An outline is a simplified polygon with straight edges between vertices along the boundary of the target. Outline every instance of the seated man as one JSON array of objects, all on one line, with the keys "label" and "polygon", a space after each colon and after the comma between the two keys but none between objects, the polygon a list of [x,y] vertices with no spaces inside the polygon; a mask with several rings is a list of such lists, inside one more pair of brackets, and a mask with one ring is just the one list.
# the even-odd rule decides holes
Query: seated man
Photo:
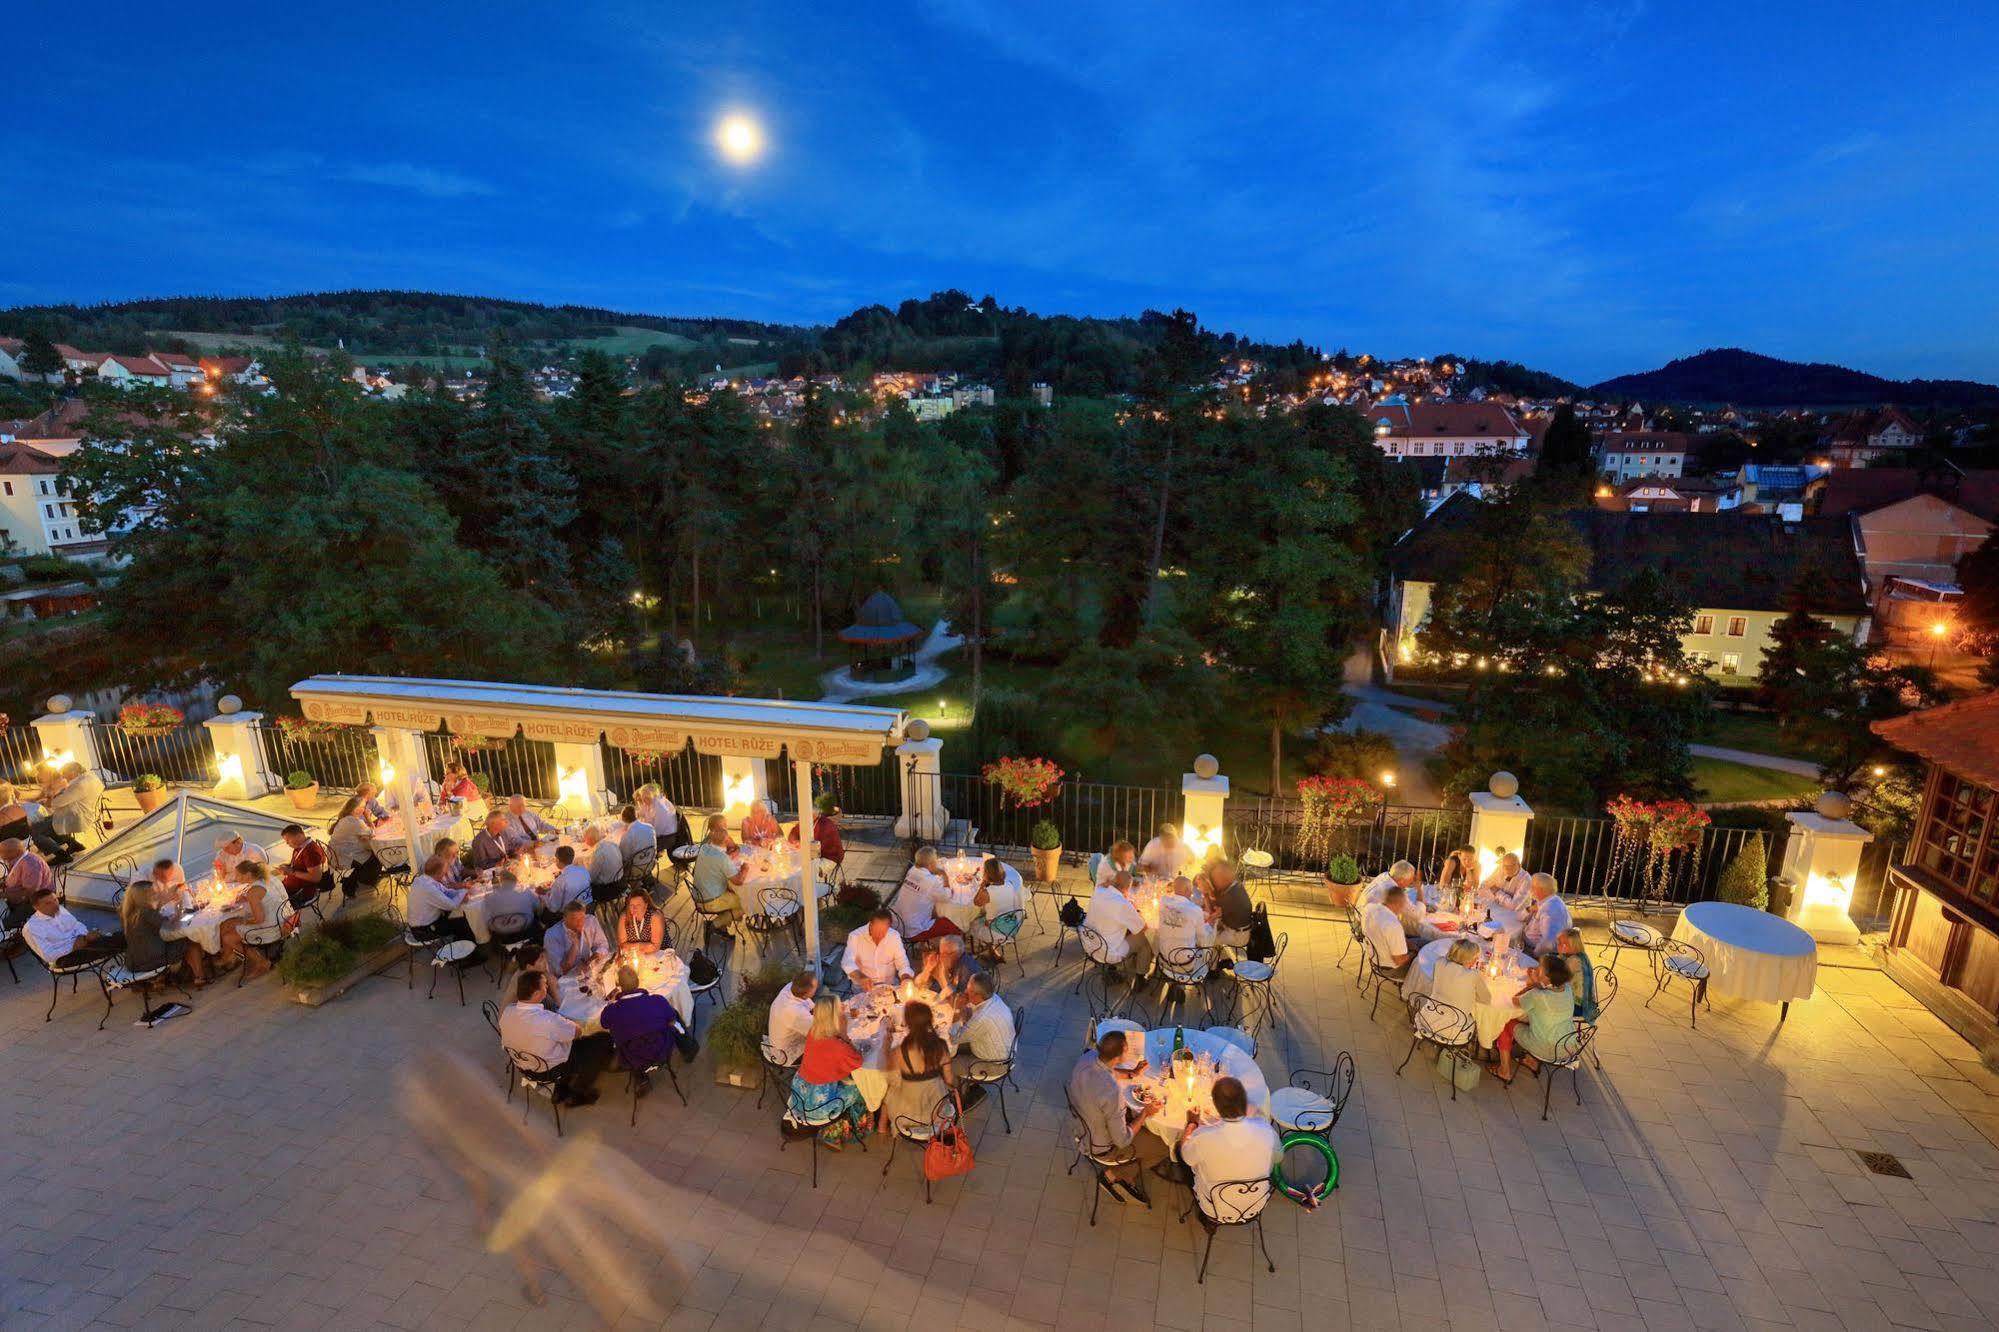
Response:
[{"label": "seated man", "polygon": [[82,851],[81,834],[96,823],[96,812],[104,794],[103,782],[96,774],[77,762],[71,761],[62,766],[59,774],[62,785],[47,799],[49,828],[65,855],[72,856]]},{"label": "seated man", "polygon": [[[635,1048],[635,1043],[648,1036],[656,1035],[662,1038],[661,1051],[669,1052],[687,1031],[686,1024],[667,997],[646,990],[641,986],[635,969],[628,964],[618,968],[615,990],[599,1019],[604,1031],[610,1035],[615,1048],[622,1053]],[[652,1087],[649,1075],[639,1069],[637,1091],[643,1097]],[[636,1047],[650,1055],[652,1042]]]},{"label": "seated man", "polygon": [[508,798],[504,819],[510,842],[518,842],[520,846],[525,847],[542,838],[554,838],[557,834],[557,828],[546,819],[528,807],[524,796],[516,794]]},{"label": "seated man", "polygon": [[915,978],[918,993],[948,1000],[960,1013],[967,1006],[966,993],[971,978],[980,972],[980,968],[965,955],[962,937],[955,935],[944,935],[937,940],[935,946],[927,955]]},{"label": "seated man", "polygon": [[636,807],[628,803],[620,809],[619,818],[622,825],[618,835],[618,848],[626,866],[631,866],[643,857],[654,856],[657,852],[657,835],[651,823],[640,819]]},{"label": "seated man", "polygon": [[468,894],[463,890],[447,887],[442,881],[445,863],[442,857],[432,854],[409,886],[405,911],[405,921],[411,932],[420,938],[436,940],[452,939],[471,940],[474,936],[463,916],[452,913],[461,911]]},{"label": "seated man", "polygon": [[959,1038],[958,1065],[961,1075],[975,1062],[993,1064],[1003,1063],[1011,1057],[1016,1031],[1014,1016],[1009,1006],[996,994],[994,979],[983,971],[969,977],[967,992],[968,1001]]},{"label": "seated man", "polygon": [[[541,910],[551,918],[559,918],[571,901],[592,903],[595,884],[590,868],[577,862],[574,847],[562,844],[555,850],[555,861],[559,868],[554,880],[546,888]],[[619,876],[615,872],[606,882],[607,887],[616,883]],[[586,832],[585,845],[590,845],[590,835]],[[615,846],[610,846],[611,851],[615,857]],[[599,846],[611,845],[600,841]]]},{"label": "seated man", "polygon": [[727,848],[729,839],[726,828],[717,821],[711,821],[708,836],[699,849],[693,861],[690,877],[690,890],[696,910],[706,916],[710,925],[721,930],[732,929],[743,913],[743,902],[735,890],[747,881],[750,866],[746,860],[739,868]]},{"label": "seated man", "polygon": [[1202,900],[1215,928],[1215,942],[1217,946],[1239,951],[1247,947],[1254,916],[1253,902],[1234,865],[1226,860],[1216,860],[1196,880],[1196,886],[1201,890]]},{"label": "seated man", "polygon": [[1177,826],[1171,823],[1163,823],[1138,858],[1138,868],[1148,873],[1164,877],[1177,876],[1195,862],[1195,851],[1181,839]]},{"label": "seated man", "polygon": [[1099,862],[1095,881],[1097,886],[1108,884],[1116,874],[1122,872],[1133,875],[1137,874],[1137,854],[1132,842],[1120,840],[1113,844]]},{"label": "seated man", "polygon": [[58,969],[102,961],[119,953],[126,946],[122,933],[103,935],[87,928],[61,904],[54,888],[43,888],[33,895],[31,916],[23,927],[23,936],[47,967]]},{"label": "seated man", "polygon": [[1267,1117],[1249,1114],[1246,1090],[1238,1079],[1226,1075],[1215,1081],[1210,1095],[1218,1118],[1207,1120],[1194,1107],[1187,1111],[1187,1125],[1177,1149],[1181,1160],[1193,1174],[1193,1194],[1204,1225],[1212,1229],[1213,1220],[1208,1213],[1212,1193],[1216,1186],[1233,1182],[1268,1179],[1282,1152],[1279,1136]]},{"label": "seated man", "polygon": [[863,990],[884,985],[893,986],[898,980],[911,978],[913,974],[901,936],[893,932],[891,913],[878,907],[871,915],[864,930],[849,932],[842,960],[842,970],[858,988]]},{"label": "seated man", "polygon": [[1406,975],[1414,950],[1404,930],[1402,913],[1407,904],[1407,892],[1399,885],[1391,885],[1382,901],[1367,905],[1362,911],[1363,936],[1372,944],[1378,965],[1398,977]]},{"label": "seated man", "polygon": [[[1181,876],[1174,880],[1170,890],[1160,898],[1156,949],[1160,960],[1173,959],[1180,950],[1196,950],[1195,959],[1187,973],[1197,979],[1205,978],[1209,965],[1209,951],[1216,942],[1216,929],[1209,914],[1194,900],[1195,886],[1187,877]],[[1184,955],[1176,964],[1187,965]]]},{"label": "seated man", "polygon": [[544,958],[550,974],[558,978],[578,973],[610,956],[610,946],[601,926],[581,902],[571,902],[565,909],[561,921],[547,931],[543,939]]},{"label": "seated man", "polygon": [[[535,892],[522,885],[513,871],[504,869],[496,871],[493,887],[481,905],[494,944],[508,943],[532,935],[539,919],[541,903]],[[494,928],[494,924],[510,916],[522,916],[526,923],[516,930],[506,931]]]},{"label": "seated man", "polygon": [[786,986],[778,991],[770,1006],[767,1033],[771,1044],[782,1056],[785,1063],[796,1064],[801,1055],[814,1017],[814,1000],[819,988],[819,980],[813,971],[802,971]]},{"label": "seated man", "polygon": [[1488,905],[1514,911],[1524,911],[1531,897],[1530,877],[1524,869],[1519,854],[1510,852],[1501,857],[1500,862],[1481,884],[1476,898]]},{"label": "seated man", "polygon": [[1407,860],[1397,860],[1388,870],[1374,878],[1363,891],[1361,901],[1363,906],[1381,902],[1389,888],[1399,885],[1407,891],[1416,888],[1419,876],[1415,866]]},{"label": "seated man", "polygon": [[1146,935],[1146,923],[1136,904],[1130,900],[1131,882],[1128,875],[1119,873],[1109,885],[1098,887],[1092,895],[1083,924],[1103,940],[1103,956],[1094,960],[1125,964],[1123,969],[1135,978],[1143,978],[1151,969],[1152,947]]},{"label": "seated man", "polygon": [[1558,885],[1553,875],[1538,871],[1530,877],[1530,898],[1522,929],[1528,952],[1537,957],[1557,950],[1557,942],[1562,933],[1572,928],[1571,914],[1566,904],[1558,894]]},{"label": "seated man", "polygon": [[585,828],[582,839],[587,856],[588,880],[591,888],[609,890],[622,879],[624,867],[624,859],[615,838],[607,836],[594,823]]},{"label": "seated man", "polygon": [[516,999],[499,1018],[500,1040],[510,1058],[516,1054],[528,1057],[528,1072],[543,1071],[556,1075],[556,1097],[564,1106],[587,1105],[596,1102],[595,1079],[610,1063],[615,1050],[610,1035],[601,1032],[588,1037],[581,1036],[579,1024],[543,1006],[549,990],[548,976],[539,970],[527,970],[516,978]]},{"label": "seated man", "polygon": [[1068,1098],[1083,1126],[1083,1148],[1105,1167],[1099,1181],[1103,1194],[1122,1205],[1130,1198],[1146,1199],[1140,1183],[1141,1172],[1166,1160],[1169,1152],[1161,1136],[1141,1127],[1162,1108],[1160,1102],[1149,1102],[1135,1114],[1127,1110],[1124,1081],[1114,1068],[1124,1056],[1127,1045],[1126,1032],[1119,1030],[1102,1033],[1094,1049],[1086,1050],[1077,1061],[1067,1082]]},{"label": "seated man", "polygon": [[[818,808],[813,821],[812,835],[817,845],[818,857],[837,865],[844,862],[844,850],[839,823],[840,809],[823,795],[816,803]],[[799,838],[798,827],[795,823],[787,839],[793,845],[797,845]]]},{"label": "seated man", "polygon": [[22,925],[34,911],[33,898],[43,888],[54,888],[56,881],[54,870],[47,860],[21,838],[10,838],[0,842],[0,892],[4,892],[4,910],[0,910],[0,929],[12,929]]},{"label": "seated man", "polygon": [[485,872],[504,862],[520,848],[511,843],[504,813],[496,811],[486,816],[485,825],[472,839],[470,853],[472,867],[477,872]]},{"label": "seated man", "polygon": [[653,826],[657,846],[663,850],[681,844],[682,821],[675,806],[654,783],[647,783],[634,792],[632,802],[640,817]]},{"label": "seated man", "polygon": [[291,857],[279,870],[280,881],[292,905],[301,907],[332,887],[330,859],[325,846],[307,837],[300,825],[290,823],[281,830],[281,838],[291,852]]},{"label": "seated man", "polygon": [[216,840],[212,868],[217,879],[227,879],[239,864],[247,860],[259,863],[268,863],[270,857],[263,847],[246,841],[240,832],[232,829],[224,832]]},{"label": "seated man", "polygon": [[938,903],[952,900],[949,889],[938,869],[939,858],[935,848],[925,847],[918,851],[891,903],[894,910],[901,919],[905,938],[912,940],[928,938],[943,933],[956,933],[956,927],[947,920],[943,922],[945,929],[939,930],[935,909]]}]

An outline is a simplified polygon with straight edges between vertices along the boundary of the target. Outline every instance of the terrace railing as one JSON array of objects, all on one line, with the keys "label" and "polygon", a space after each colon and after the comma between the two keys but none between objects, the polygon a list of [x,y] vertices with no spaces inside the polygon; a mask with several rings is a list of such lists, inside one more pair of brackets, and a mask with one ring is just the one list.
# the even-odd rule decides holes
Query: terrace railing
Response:
[{"label": "terrace railing", "polygon": [[1176,790],[1064,780],[1051,802],[1027,809],[1014,808],[1004,800],[1001,788],[987,783],[982,776],[946,773],[934,777],[911,773],[906,778],[916,808],[925,808],[939,796],[951,816],[982,847],[1025,852],[1031,845],[1031,829],[1043,819],[1057,825],[1064,851],[1076,855],[1105,850],[1115,840],[1126,839],[1141,847],[1161,822],[1179,822],[1182,794]]},{"label": "terrace railing", "polygon": [[1331,855],[1344,853],[1353,857],[1365,877],[1378,874],[1400,859],[1412,862],[1427,880],[1433,880],[1450,852],[1467,843],[1470,829],[1470,811],[1418,806],[1377,804],[1371,817],[1335,828],[1329,850],[1307,856],[1298,844],[1305,806],[1295,799],[1262,796],[1231,798],[1224,813],[1228,852],[1239,858],[1244,851],[1258,850],[1271,854],[1273,873],[1321,876]]},{"label": "terrace railing", "polygon": [[205,726],[184,724],[162,734],[142,735],[131,733],[114,723],[89,722],[101,770],[107,783],[129,782],[144,774],[158,775],[169,785],[213,786],[219,779],[212,738]]},{"label": "terrace railing", "polygon": [[32,725],[12,725],[0,733],[0,779],[17,780],[27,777],[41,760],[43,748],[39,734]]},{"label": "terrace railing", "polygon": [[424,742],[432,780],[441,782],[447,762],[460,760],[475,777],[484,776],[489,795],[498,800],[517,793],[535,802],[549,802],[558,798],[557,770],[552,742],[512,737],[499,749],[461,750],[446,733],[425,733]]},{"label": "terrace railing", "polygon": [[288,739],[277,726],[257,722],[253,727],[268,772],[280,787],[287,776],[296,770],[310,773],[320,786],[350,791],[364,781],[379,781],[380,763],[374,736],[369,729],[357,726],[340,728],[310,738]]},{"label": "terrace railing", "polygon": [[648,783],[657,784],[676,806],[709,810],[719,805],[722,785],[722,763],[720,757],[698,754],[690,743],[673,754],[634,753],[606,743],[601,746],[608,788],[621,800],[629,799],[635,790]]},{"label": "terrace railing", "polygon": [[1660,872],[1642,849],[1619,851],[1614,820],[1540,815],[1529,824],[1522,853],[1527,868],[1554,874],[1564,896],[1571,900],[1643,903],[1660,906],[1681,906],[1715,897],[1725,867],[1754,839],[1763,842],[1769,874],[1775,874],[1781,863],[1785,837],[1752,829],[1713,827],[1704,829],[1694,847],[1673,853]]}]

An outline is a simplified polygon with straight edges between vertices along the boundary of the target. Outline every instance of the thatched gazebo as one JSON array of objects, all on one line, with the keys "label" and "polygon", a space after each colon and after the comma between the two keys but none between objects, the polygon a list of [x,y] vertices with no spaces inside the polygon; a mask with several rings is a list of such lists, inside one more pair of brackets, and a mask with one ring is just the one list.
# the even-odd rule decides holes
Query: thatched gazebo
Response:
[{"label": "thatched gazebo", "polygon": [[885,591],[877,590],[864,600],[858,611],[855,622],[839,632],[839,639],[853,648],[853,667],[856,673],[874,669],[892,669],[899,665],[925,633],[920,627],[906,620],[897,602]]}]

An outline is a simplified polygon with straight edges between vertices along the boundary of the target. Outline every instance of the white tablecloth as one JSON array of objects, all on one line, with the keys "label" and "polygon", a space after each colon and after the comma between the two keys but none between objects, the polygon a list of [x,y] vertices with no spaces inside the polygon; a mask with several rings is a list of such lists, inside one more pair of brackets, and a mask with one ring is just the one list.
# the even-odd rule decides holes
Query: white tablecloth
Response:
[{"label": "white tablecloth", "polygon": [[[471,824],[465,816],[445,810],[438,813],[422,827],[423,834],[428,837],[432,847],[439,840],[447,837],[459,842],[462,849],[467,844],[472,834]],[[399,814],[373,830],[373,839],[377,855],[387,863],[393,858],[386,854],[388,847],[406,847],[407,839]]]},{"label": "white tablecloth", "polygon": [[[589,981],[591,994],[582,993],[582,979],[574,975],[562,977],[558,983],[558,1000],[560,1013],[578,1023],[585,1035],[601,1031],[600,1016],[607,1004],[607,994],[615,985],[618,962],[615,957],[605,968],[592,970]],[[638,957],[632,964],[637,968],[641,985],[650,992],[667,997],[684,1021],[693,1023],[693,1000],[685,965],[671,949]]]},{"label": "white tablecloth", "polygon": [[[1185,1048],[1212,1058],[1223,1075],[1235,1077],[1243,1085],[1251,1109],[1269,1113],[1269,1086],[1259,1066],[1249,1052],[1209,1032],[1184,1028]],[[1169,1076],[1164,1080],[1168,1094],[1166,1106],[1146,1121],[1147,1127],[1170,1145],[1177,1142],[1183,1132],[1188,1104],[1183,1087]],[[1171,1072],[1174,1028],[1148,1030],[1144,1039],[1144,1056],[1148,1063],[1147,1075],[1165,1075]],[[1195,1103],[1208,1117],[1212,1117],[1212,1102],[1208,1100],[1206,1087],[1197,1089]]]},{"label": "white tablecloth", "polygon": [[163,916],[160,933],[164,940],[185,939],[210,955],[219,954],[221,950],[221,928],[227,920],[245,915],[245,909],[232,902],[226,905],[204,907],[189,915],[171,918]]},{"label": "white tablecloth", "polygon": [[[890,1047],[903,1029],[902,1011],[906,1001],[887,987],[877,987],[847,999],[848,1037],[866,1061],[851,1077],[870,1111],[880,1107],[888,1089],[888,1060]],[[956,1051],[955,1012],[948,1001],[925,994],[932,1012],[934,1029],[945,1040],[953,1055]]]},{"label": "white tablecloth", "polygon": [[[1512,951],[1508,973],[1498,978],[1482,976],[1482,999],[1474,1005],[1471,1015],[1476,1023],[1479,1044],[1491,1047],[1507,1023],[1523,1015],[1516,999],[1525,982],[1525,971],[1534,961],[1524,953]],[[1454,936],[1434,940],[1418,951],[1403,986],[1404,998],[1410,1000],[1433,993],[1436,968],[1455,941]],[[1488,944],[1483,955],[1489,960],[1490,948]]]},{"label": "white tablecloth", "polygon": [[1818,947],[1809,933],[1779,916],[1737,904],[1710,901],[1690,905],[1682,914],[1671,937],[1700,949],[1710,973],[1710,991],[1715,994],[1781,1004],[1810,997],[1814,991]]}]

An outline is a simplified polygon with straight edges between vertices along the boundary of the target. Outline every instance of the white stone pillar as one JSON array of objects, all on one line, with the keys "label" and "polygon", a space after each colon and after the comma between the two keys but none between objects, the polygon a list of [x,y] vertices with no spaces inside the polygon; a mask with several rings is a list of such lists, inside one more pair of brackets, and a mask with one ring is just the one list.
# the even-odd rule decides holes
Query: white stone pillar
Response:
[{"label": "white stone pillar", "polygon": [[896,837],[938,841],[944,836],[950,817],[942,802],[941,779],[941,740],[931,738],[928,723],[916,718],[905,727],[905,740],[894,750],[900,762],[899,782],[903,812],[893,828]]},{"label": "white stone pillar", "polygon": [[1818,812],[1792,812],[1785,816],[1793,826],[1780,873],[1795,884],[1786,917],[1823,943],[1857,944],[1859,933],[1850,915],[1851,901],[1863,847],[1873,839],[1873,834],[1847,818],[1851,801],[1842,794],[1828,792],[1820,798]]},{"label": "white stone pillar", "polygon": [[812,763],[804,758],[793,758],[795,790],[800,809],[798,824],[799,844],[797,853],[799,869],[797,886],[803,917],[807,968],[817,977],[821,971],[819,904],[817,890],[817,844],[814,838]]},{"label": "white stone pillar", "polygon": [[1194,852],[1198,863],[1213,850],[1226,854],[1224,843],[1224,811],[1230,788],[1230,779],[1220,774],[1218,761],[1213,755],[1201,754],[1194,760],[1192,772],[1183,774],[1183,808],[1181,822],[1182,839]]},{"label": "white stone pillar", "polygon": [[242,711],[241,699],[227,694],[217,703],[221,714],[202,723],[211,735],[218,775],[215,794],[224,799],[247,801],[275,793],[282,785],[282,774],[273,775],[268,766],[255,726],[263,720],[263,713]]},{"label": "white stone pillar", "polygon": [[122,779],[119,774],[104,770],[89,725],[96,720],[94,712],[84,709],[72,709],[68,696],[56,695],[48,699],[49,713],[34,720],[45,759],[59,765],[73,761],[94,772],[107,784]]},{"label": "white stone pillar", "polygon": [[381,785],[385,798],[392,799],[407,836],[408,864],[419,868],[429,856],[436,842],[428,827],[433,810],[427,755],[421,731],[376,725],[370,728],[377,746],[378,768],[372,776]]},{"label": "white stone pillar", "polygon": [[1481,877],[1491,872],[1506,852],[1521,853],[1534,812],[1518,795],[1518,781],[1512,774],[1502,771],[1492,775],[1487,792],[1472,792],[1469,797],[1473,812],[1470,833],[1471,844],[1477,852]]},{"label": "white stone pillar", "polygon": [[763,759],[723,755],[722,760],[722,813],[726,822],[739,826],[749,811],[752,802],[764,800],[768,795],[766,765]]},{"label": "white stone pillar", "polygon": [[[596,817],[610,813],[606,798],[607,779],[603,762],[602,747],[596,743],[554,742],[553,747],[557,775],[558,801],[569,818]],[[632,792],[623,792],[622,798],[629,800]]]}]

